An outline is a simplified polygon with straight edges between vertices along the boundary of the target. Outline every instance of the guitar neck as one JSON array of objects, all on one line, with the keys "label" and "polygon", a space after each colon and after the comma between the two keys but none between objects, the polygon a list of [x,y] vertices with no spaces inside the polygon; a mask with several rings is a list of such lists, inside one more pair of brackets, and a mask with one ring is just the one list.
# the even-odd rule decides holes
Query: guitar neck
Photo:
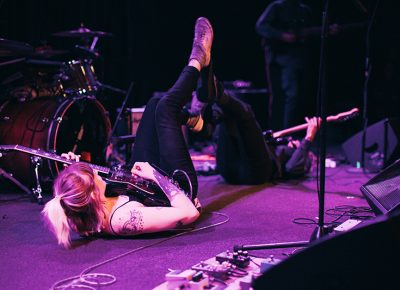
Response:
[{"label": "guitar neck", "polygon": [[[2,145],[1,147],[0,145],[0,150],[9,151],[9,150],[13,150],[22,152],[36,156],[55,161],[61,162],[67,164],[71,164],[76,163],[76,161],[67,159],[54,153],[52,153],[39,149],[33,149],[19,145]],[[110,170],[109,168],[93,164],[87,163],[91,168],[100,172],[100,173],[107,174],[111,171]]]},{"label": "guitar neck", "polygon": [[[304,124],[299,125],[286,129],[276,132],[274,132],[272,136],[275,138],[277,138],[289,135],[299,131],[306,130],[308,127],[308,123],[304,123]],[[336,120],[337,119],[333,116],[329,116],[326,120],[328,122]]]}]

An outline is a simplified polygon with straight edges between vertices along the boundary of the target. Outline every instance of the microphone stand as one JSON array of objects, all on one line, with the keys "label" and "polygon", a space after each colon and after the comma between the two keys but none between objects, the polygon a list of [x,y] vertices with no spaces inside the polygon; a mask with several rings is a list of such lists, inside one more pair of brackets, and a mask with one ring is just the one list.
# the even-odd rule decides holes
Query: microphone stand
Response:
[{"label": "microphone stand", "polygon": [[309,241],[302,241],[252,245],[234,245],[234,252],[252,250],[274,249],[279,248],[302,247],[306,247],[313,241],[321,237],[329,232],[327,227],[324,224],[324,213],[325,191],[325,173],[326,143],[326,66],[326,41],[328,34],[328,14],[329,0],[325,0],[322,13],[322,26],[321,37],[320,56],[319,77],[318,82],[317,105],[318,109],[317,116],[321,118],[319,154],[319,169],[320,167],[319,178],[318,198],[319,202],[319,217],[317,229],[314,229]]},{"label": "microphone stand", "polygon": [[319,152],[319,164],[318,195],[319,207],[318,224],[311,237],[311,241],[318,239],[329,232],[324,223],[325,189],[325,171],[326,167],[325,163],[326,155],[326,122],[327,124],[326,117],[326,41],[328,36],[329,0],[325,0],[322,15],[322,28],[321,35],[320,58],[317,101],[317,116],[321,118]]},{"label": "microphone stand", "polygon": [[[365,77],[363,91],[363,110],[362,114],[363,126],[361,146],[361,167],[363,172],[366,172],[367,170],[365,166],[365,154],[367,134],[368,120],[368,115],[367,117],[368,109],[367,111],[368,105],[368,88],[370,76],[372,68],[370,61],[370,35],[372,26],[379,3],[379,0],[377,0],[371,16],[368,22],[368,25],[366,33],[366,53],[365,62],[364,75]],[[385,153],[385,164],[386,162],[386,151]],[[386,145],[386,138],[385,140],[385,147]]]}]

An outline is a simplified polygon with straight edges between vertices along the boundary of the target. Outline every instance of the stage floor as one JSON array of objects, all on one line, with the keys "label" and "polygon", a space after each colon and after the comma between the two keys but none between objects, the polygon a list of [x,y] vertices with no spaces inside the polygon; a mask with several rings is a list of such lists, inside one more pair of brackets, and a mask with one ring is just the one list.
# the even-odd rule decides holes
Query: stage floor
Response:
[{"label": "stage floor", "polygon": [[[41,219],[40,212],[43,206],[31,202],[29,196],[20,193],[4,192],[0,194],[0,251],[2,259],[0,266],[0,284],[3,289],[48,289],[56,282],[79,274],[90,267],[94,267],[91,272],[109,274],[116,277],[116,282],[103,289],[151,289],[164,282],[164,275],[171,269],[187,269],[196,264],[227,250],[232,250],[235,245],[260,244],[309,240],[316,225],[318,214],[317,178],[313,172],[308,178],[286,182],[270,183],[257,186],[238,186],[226,184],[219,175],[199,176],[199,195],[204,210],[199,220],[194,226],[195,232],[173,232],[122,239],[106,238],[82,239],[74,235],[74,249],[66,250],[58,246],[54,239],[44,226]],[[325,213],[325,221],[329,222],[336,219],[347,210],[361,209],[368,206],[359,187],[374,176],[362,173],[352,173],[350,165],[341,164],[335,168],[326,168]],[[283,259],[293,253],[295,249],[258,250],[249,252],[259,257],[269,257],[272,253],[276,258]],[[346,214],[339,220],[343,222],[350,217]],[[293,219],[299,219],[303,224],[295,224]],[[360,215],[366,215],[361,210]]]}]

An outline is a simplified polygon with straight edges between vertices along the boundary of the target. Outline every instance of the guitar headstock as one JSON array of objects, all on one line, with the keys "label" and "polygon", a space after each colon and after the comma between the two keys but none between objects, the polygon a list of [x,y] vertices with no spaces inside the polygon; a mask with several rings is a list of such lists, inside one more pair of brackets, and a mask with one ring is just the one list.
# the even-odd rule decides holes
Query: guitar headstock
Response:
[{"label": "guitar headstock", "polygon": [[19,145],[0,145],[0,152],[7,151],[15,150],[19,147],[16,147]]},{"label": "guitar headstock", "polygon": [[353,108],[353,109],[346,112],[343,112],[338,114],[334,116],[329,117],[329,121],[331,121],[342,122],[347,121],[359,115],[359,109],[357,108]]}]

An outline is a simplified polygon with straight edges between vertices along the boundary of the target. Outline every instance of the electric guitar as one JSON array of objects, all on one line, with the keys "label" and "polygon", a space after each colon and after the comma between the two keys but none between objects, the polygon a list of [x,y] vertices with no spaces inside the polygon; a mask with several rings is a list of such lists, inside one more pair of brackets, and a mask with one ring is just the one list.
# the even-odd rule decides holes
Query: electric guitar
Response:
[{"label": "electric guitar", "polygon": [[[304,123],[304,124],[299,125],[286,129],[276,132],[272,132],[274,131],[270,130],[263,132],[263,134],[265,138],[268,142],[277,143],[277,139],[294,133],[302,130],[306,130],[308,127],[308,123]],[[359,109],[357,108],[353,108],[352,110],[340,113],[336,115],[332,116],[328,116],[326,119],[327,122],[343,122],[353,118],[359,114]]]},{"label": "electric guitar", "polygon": [[[106,191],[106,196],[108,197],[120,195],[124,195],[133,196],[135,200],[142,203],[147,206],[170,206],[170,203],[164,192],[161,189],[154,181],[147,180],[136,175],[132,175],[130,171],[118,167],[114,168],[110,168],[88,163],[87,163],[91,168],[99,172],[103,177],[107,184]],[[10,151],[14,150],[37,156],[66,164],[71,164],[76,163],[76,161],[67,159],[56,154],[39,149],[34,149],[18,145],[0,145],[0,152]]]}]

